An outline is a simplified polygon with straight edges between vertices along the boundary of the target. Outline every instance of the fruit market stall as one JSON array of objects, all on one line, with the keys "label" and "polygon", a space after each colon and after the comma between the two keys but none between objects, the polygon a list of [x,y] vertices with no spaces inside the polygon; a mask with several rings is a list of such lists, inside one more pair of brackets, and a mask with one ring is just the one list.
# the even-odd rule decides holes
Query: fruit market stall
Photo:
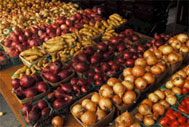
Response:
[{"label": "fruit market stall", "polygon": [[[57,1],[49,2],[45,1],[27,5],[32,7],[17,9],[11,12],[12,17],[8,16],[1,25],[0,60],[0,87],[1,93],[22,125],[23,126],[35,126],[39,127],[46,126],[96,126],[114,126],[118,127],[125,126],[154,126],[152,125],[164,126],[172,124],[164,121],[169,119],[174,120],[182,116],[174,125],[188,125],[185,117],[188,117],[188,108],[187,104],[189,84],[188,85],[189,69],[189,35],[184,33],[172,36],[162,33],[150,37],[137,32],[127,26],[127,20],[115,12],[107,17],[103,17],[101,8],[94,7],[91,9],[86,9],[82,10],[77,4],[58,2]],[[25,16],[25,19],[19,19],[15,22],[10,22],[17,17],[13,14],[18,14],[24,10],[28,10],[26,14],[30,14],[33,18]],[[179,115],[173,119],[168,117],[170,113]],[[1,10],[6,12],[2,14],[1,18],[5,17],[7,10]],[[40,7],[44,4],[44,8]]]}]

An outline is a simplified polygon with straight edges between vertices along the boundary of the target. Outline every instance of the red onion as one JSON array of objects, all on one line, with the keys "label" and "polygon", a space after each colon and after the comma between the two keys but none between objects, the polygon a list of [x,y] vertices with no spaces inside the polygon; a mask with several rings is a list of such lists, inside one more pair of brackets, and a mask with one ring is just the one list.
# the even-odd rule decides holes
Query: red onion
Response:
[{"label": "red onion", "polygon": [[23,91],[25,92],[23,92],[27,99],[28,98],[33,97],[37,95],[37,90],[34,88],[27,88],[27,89]]},{"label": "red onion", "polygon": [[25,115],[30,112],[32,108],[32,104],[28,103],[30,104],[26,104],[22,107],[21,111],[23,115]]},{"label": "red onion", "polygon": [[53,108],[56,109],[57,109],[64,106],[66,104],[64,100],[62,99],[56,99],[53,103]]},{"label": "red onion", "polygon": [[37,105],[39,109],[43,109],[47,107],[48,106],[46,102],[44,100],[40,100],[37,104]]},{"label": "red onion", "polygon": [[24,87],[30,87],[35,84],[33,83],[35,82],[33,78],[29,76],[26,75],[22,77],[20,81],[20,85]]},{"label": "red onion", "polygon": [[17,89],[20,85],[20,80],[18,79],[13,79],[11,82],[11,86],[15,89]]},{"label": "red onion", "polygon": [[47,107],[43,109],[42,108],[41,115],[42,118],[49,116],[50,114],[50,110],[51,112],[50,108]]}]

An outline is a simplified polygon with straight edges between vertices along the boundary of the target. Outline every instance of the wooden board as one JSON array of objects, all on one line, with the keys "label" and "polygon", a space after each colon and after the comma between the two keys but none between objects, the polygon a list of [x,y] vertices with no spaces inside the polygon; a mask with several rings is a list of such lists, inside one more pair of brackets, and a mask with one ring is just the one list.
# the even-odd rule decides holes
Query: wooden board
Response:
[{"label": "wooden board", "polygon": [[[19,113],[19,109],[23,108],[22,107],[22,104],[17,100],[15,95],[11,92],[12,88],[10,84],[11,83],[11,79],[10,75],[14,72],[19,68],[23,66],[24,65],[21,65],[17,66],[13,66],[7,69],[0,71],[0,91],[3,96],[8,104],[15,115],[17,119],[18,119],[22,126],[23,127],[25,127],[24,122],[20,114]],[[67,127],[81,127],[81,125],[75,120],[71,114],[65,114],[66,117],[64,126]]]}]

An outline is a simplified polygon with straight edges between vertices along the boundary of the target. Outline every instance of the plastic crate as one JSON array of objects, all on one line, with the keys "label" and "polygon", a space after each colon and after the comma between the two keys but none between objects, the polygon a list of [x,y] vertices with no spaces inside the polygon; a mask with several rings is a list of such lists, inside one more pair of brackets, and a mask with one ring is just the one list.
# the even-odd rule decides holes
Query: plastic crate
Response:
[{"label": "plastic crate", "polygon": [[19,57],[18,55],[17,57],[11,58],[10,59],[13,65],[16,66],[22,64],[22,62]]},{"label": "plastic crate", "polygon": [[[51,110],[51,115],[46,117],[42,119],[38,119],[40,120],[35,123],[33,123],[27,124],[24,118],[24,116],[21,112],[21,109],[19,109],[19,112],[23,120],[26,127],[30,127],[33,126],[38,127],[42,127],[46,126],[51,125],[51,119],[55,116],[53,108],[51,106],[45,98],[42,98],[44,99],[40,99],[43,100],[48,104],[48,106]],[[37,101],[33,102],[32,105],[33,105],[37,104],[40,100]]]}]

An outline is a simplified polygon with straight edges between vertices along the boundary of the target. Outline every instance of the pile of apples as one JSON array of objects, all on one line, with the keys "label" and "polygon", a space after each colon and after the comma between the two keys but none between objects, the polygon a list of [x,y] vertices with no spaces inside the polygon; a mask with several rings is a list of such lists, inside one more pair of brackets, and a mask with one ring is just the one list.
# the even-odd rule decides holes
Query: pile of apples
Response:
[{"label": "pile of apples", "polygon": [[35,123],[41,119],[42,119],[51,115],[52,112],[46,101],[42,100],[40,100],[37,104],[33,105],[30,103],[23,105],[22,109],[21,110],[22,115],[24,115],[25,122],[28,124],[33,123]]},{"label": "pile of apples", "polygon": [[49,85],[45,82],[43,82],[42,78],[38,75],[36,74],[34,74],[31,76],[26,75],[24,76],[20,79],[14,79],[11,81],[11,85],[13,88],[14,93],[16,94],[18,98],[22,100],[26,98],[30,98],[34,97],[39,94],[42,93],[47,92],[49,88]]},{"label": "pile of apples", "polygon": [[66,65],[61,63],[61,61],[56,61],[50,64],[51,65],[44,67],[46,68],[43,68],[42,76],[47,80],[52,83],[56,83],[65,79],[70,76],[70,75],[74,73],[74,71],[71,67],[70,65]]}]

